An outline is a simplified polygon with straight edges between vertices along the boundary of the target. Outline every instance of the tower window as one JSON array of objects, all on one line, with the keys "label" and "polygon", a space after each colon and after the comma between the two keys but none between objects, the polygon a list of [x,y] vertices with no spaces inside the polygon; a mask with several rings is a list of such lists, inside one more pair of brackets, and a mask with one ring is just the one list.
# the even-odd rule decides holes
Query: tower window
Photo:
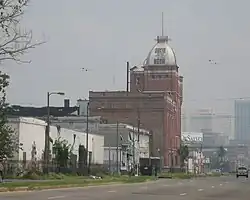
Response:
[{"label": "tower window", "polygon": [[165,59],[163,58],[156,58],[158,59],[154,59],[154,64],[165,64]]},{"label": "tower window", "polygon": [[139,85],[140,83],[140,77],[136,77],[136,85]]}]

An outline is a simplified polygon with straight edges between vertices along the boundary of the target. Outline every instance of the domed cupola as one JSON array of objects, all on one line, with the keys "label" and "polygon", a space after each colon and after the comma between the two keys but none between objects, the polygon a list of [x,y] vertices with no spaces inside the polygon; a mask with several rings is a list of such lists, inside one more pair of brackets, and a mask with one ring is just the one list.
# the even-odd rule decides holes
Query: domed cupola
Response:
[{"label": "domed cupola", "polygon": [[167,37],[169,36],[158,36],[157,38],[157,42],[149,53],[144,63],[144,66],[176,66],[176,58],[174,50],[168,45],[169,38]]}]

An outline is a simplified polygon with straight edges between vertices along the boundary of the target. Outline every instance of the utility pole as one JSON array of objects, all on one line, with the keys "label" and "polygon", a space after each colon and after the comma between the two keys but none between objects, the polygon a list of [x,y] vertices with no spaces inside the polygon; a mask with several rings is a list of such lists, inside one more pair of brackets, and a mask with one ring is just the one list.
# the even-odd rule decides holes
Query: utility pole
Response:
[{"label": "utility pole", "polygon": [[141,122],[140,117],[140,110],[141,109],[137,108],[137,126],[138,130],[138,134],[137,138],[138,136],[137,140],[139,143],[140,137],[140,122],[141,124],[140,120]]},{"label": "utility pole", "polygon": [[89,138],[88,140],[89,136],[89,101],[87,104],[87,110],[86,114],[87,112],[86,121],[86,148],[87,156],[86,160],[87,174],[89,174],[89,165],[90,167],[89,163],[89,159],[88,161],[89,157],[88,144]]},{"label": "utility pole", "polygon": [[172,140],[173,138],[170,139],[170,143],[171,151],[170,149],[171,155],[171,170],[170,168],[171,174],[171,178],[173,175],[173,151]]},{"label": "utility pole", "polygon": [[116,133],[117,141],[116,153],[116,157],[117,163],[116,162],[117,166],[117,174],[119,174],[119,122],[117,121]]},{"label": "utility pole", "polygon": [[[137,147],[139,151],[139,155],[140,154],[140,147],[139,143],[140,139],[140,126],[141,122],[140,115],[140,109],[138,106],[137,115],[138,119],[137,120],[137,129],[138,127],[137,134],[138,134],[137,137]],[[137,177],[139,173],[139,162],[137,162],[136,171],[137,169]],[[141,156],[137,156],[139,157]]]},{"label": "utility pole", "polygon": [[200,170],[199,168],[200,173],[202,173],[202,163],[203,165],[202,160],[202,144],[201,142],[200,151],[200,167],[199,165]]},{"label": "utility pole", "polygon": [[135,166],[135,131],[133,126],[133,166]]},{"label": "utility pole", "polygon": [[111,173],[111,148],[109,144],[109,173]]}]

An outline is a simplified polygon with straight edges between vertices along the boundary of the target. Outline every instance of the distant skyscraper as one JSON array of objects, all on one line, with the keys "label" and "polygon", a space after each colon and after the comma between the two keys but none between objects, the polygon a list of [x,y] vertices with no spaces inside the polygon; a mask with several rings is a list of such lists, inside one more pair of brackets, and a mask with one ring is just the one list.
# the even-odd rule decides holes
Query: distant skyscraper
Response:
[{"label": "distant skyscraper", "polygon": [[223,133],[224,136],[228,136],[229,139],[234,139],[233,131],[232,130],[233,116],[229,114],[214,113],[216,114],[213,117],[213,131]]},{"label": "distant skyscraper", "polygon": [[236,100],[235,103],[235,139],[239,140],[240,141],[250,141],[250,101],[248,100]]},{"label": "distant skyscraper", "polygon": [[181,122],[181,132],[187,132],[188,130],[187,131],[188,118],[186,113],[183,107],[182,107]]},{"label": "distant skyscraper", "polygon": [[211,109],[201,109],[191,115],[190,118],[190,131],[196,132],[200,132],[204,130],[205,131],[212,131],[213,129],[213,114]]}]

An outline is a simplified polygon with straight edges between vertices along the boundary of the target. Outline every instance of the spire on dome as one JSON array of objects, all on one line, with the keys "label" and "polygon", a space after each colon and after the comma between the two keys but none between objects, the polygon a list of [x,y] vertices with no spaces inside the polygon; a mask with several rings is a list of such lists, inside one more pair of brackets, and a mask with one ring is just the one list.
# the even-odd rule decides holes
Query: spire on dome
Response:
[{"label": "spire on dome", "polygon": [[164,13],[162,11],[162,36],[164,36]]},{"label": "spire on dome", "polygon": [[154,46],[150,51],[145,61],[144,62],[144,66],[163,66],[161,65],[168,66],[176,66],[176,59],[174,50],[169,46],[168,41],[171,39],[167,36],[164,36],[164,17],[162,12],[161,35],[162,36],[157,36],[156,40],[157,42]]},{"label": "spire on dome", "polygon": [[171,39],[167,36],[164,36],[164,13],[162,12],[161,27],[161,31],[162,35],[161,36],[157,36],[156,40],[158,44],[159,43],[163,43],[166,42],[166,43]]}]

